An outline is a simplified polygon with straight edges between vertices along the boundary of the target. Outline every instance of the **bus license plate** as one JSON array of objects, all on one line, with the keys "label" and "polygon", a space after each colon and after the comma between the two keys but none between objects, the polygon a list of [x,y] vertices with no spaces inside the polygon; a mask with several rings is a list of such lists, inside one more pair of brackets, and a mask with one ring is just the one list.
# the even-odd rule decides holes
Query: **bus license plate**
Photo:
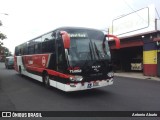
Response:
[{"label": "bus license plate", "polygon": [[91,88],[97,86],[99,86],[99,82],[95,82],[91,83],[88,83],[88,84],[87,88]]},{"label": "bus license plate", "polygon": [[90,88],[94,87],[99,86],[99,82],[95,82],[91,83],[88,83],[87,89],[88,88]]}]

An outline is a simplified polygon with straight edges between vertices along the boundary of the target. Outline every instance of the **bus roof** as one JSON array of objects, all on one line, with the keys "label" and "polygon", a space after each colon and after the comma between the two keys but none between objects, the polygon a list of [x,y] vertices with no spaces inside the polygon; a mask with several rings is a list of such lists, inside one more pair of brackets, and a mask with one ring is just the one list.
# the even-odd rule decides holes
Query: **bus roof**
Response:
[{"label": "bus roof", "polygon": [[27,41],[16,46],[17,47],[22,45],[25,44],[25,43],[38,38],[49,33],[54,31],[61,30],[73,29],[77,30],[75,29],[81,29],[92,30],[103,31],[98,29],[93,28],[81,27],[60,27],[55,29],[40,35],[34,38]]}]

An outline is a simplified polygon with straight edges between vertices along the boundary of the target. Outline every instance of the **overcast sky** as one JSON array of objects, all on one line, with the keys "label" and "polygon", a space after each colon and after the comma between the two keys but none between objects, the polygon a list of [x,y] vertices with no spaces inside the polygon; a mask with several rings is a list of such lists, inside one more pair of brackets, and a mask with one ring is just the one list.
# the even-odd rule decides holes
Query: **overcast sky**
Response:
[{"label": "overcast sky", "polygon": [[[10,49],[13,54],[14,50],[14,47],[37,36],[54,29],[58,27],[67,26],[90,27],[88,28],[106,29],[110,25],[112,20],[118,16],[132,12],[142,8],[146,7],[151,4],[155,4],[155,5],[160,15],[160,0],[0,0],[0,19],[4,25],[0,27],[0,31],[7,35],[8,39],[4,40],[4,46]],[[4,15],[3,13],[7,13],[9,15]]]}]

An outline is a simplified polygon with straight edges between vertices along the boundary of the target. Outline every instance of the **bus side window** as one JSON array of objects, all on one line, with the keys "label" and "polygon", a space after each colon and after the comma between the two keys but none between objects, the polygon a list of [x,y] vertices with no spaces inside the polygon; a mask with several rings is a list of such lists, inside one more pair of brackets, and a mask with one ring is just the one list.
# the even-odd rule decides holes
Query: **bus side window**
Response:
[{"label": "bus side window", "polygon": [[15,55],[18,56],[19,55],[19,51],[17,46],[15,49]]},{"label": "bus side window", "polygon": [[28,54],[34,54],[34,45],[30,46],[28,48]]},{"label": "bus side window", "polygon": [[34,44],[34,40],[30,41],[29,40],[28,47],[28,54],[34,54],[35,53],[34,46],[35,42]]},{"label": "bus side window", "polygon": [[42,53],[52,53],[54,50],[54,39],[55,41],[53,34],[52,36],[52,32],[47,34],[46,33],[43,37],[42,35]]},{"label": "bus side window", "polygon": [[22,48],[20,47],[16,47],[15,50],[15,55],[18,56],[22,55]]},{"label": "bus side window", "polygon": [[47,53],[47,41],[43,41],[42,44],[42,53]]},{"label": "bus side window", "polygon": [[28,54],[28,47],[26,43],[23,48],[23,54],[26,55]]},{"label": "bus side window", "polygon": [[22,48],[20,48],[19,51],[19,56],[22,55]]},{"label": "bus side window", "polygon": [[28,50],[27,43],[25,43],[22,45],[22,49],[21,54],[24,55],[28,54]]},{"label": "bus side window", "polygon": [[35,40],[35,47],[34,45],[35,49],[34,47],[35,51],[35,54],[37,54],[41,53],[41,48],[42,46],[41,41],[41,37],[36,39]]}]

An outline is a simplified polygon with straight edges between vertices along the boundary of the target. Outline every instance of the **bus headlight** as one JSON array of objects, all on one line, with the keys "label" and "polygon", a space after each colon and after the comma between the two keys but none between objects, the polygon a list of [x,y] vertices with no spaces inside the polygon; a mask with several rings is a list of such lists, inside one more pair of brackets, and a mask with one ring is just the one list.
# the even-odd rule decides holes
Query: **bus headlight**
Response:
[{"label": "bus headlight", "polygon": [[69,77],[70,81],[74,81],[78,82],[79,80],[79,82],[83,80],[83,77],[81,76],[71,76]]},{"label": "bus headlight", "polygon": [[110,72],[106,75],[111,78],[112,77],[114,77],[114,72]]}]

